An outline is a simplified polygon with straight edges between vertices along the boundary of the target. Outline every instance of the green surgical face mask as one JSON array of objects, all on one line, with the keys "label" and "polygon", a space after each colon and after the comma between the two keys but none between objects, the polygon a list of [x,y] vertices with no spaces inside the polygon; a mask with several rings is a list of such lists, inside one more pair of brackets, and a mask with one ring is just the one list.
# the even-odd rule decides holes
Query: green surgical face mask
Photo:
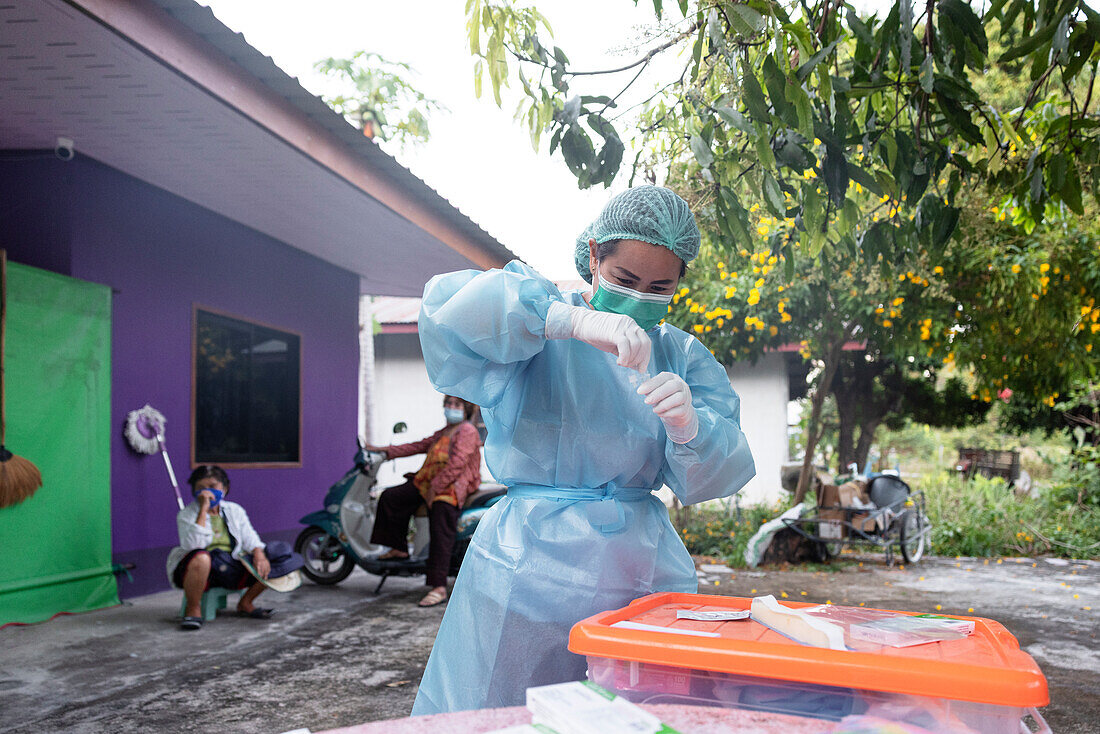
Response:
[{"label": "green surgical face mask", "polygon": [[603,280],[600,276],[598,267],[595,272],[597,289],[590,302],[596,310],[626,315],[634,319],[642,329],[647,331],[657,325],[667,314],[672,295],[642,293],[626,287]]}]

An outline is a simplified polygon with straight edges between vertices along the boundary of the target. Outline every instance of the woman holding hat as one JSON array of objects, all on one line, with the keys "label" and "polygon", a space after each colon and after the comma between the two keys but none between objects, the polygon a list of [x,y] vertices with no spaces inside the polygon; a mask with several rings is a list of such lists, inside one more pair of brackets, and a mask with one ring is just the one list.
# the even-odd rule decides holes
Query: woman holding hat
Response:
[{"label": "woman holding hat", "polygon": [[254,602],[266,587],[288,592],[298,583],[297,574],[290,576],[304,565],[304,559],[285,541],[263,542],[254,529],[243,507],[227,499],[231,482],[224,469],[216,465],[203,465],[196,468],[188,479],[195,500],[177,512],[177,526],[180,544],[170,551],[167,562],[167,574],[173,586],[183,589],[186,603],[180,626],[183,630],[193,631],[202,628],[201,601],[204,591],[214,587],[245,590],[236,605],[239,616],[268,620],[276,610],[256,606]]},{"label": "woman holding hat", "polygon": [[653,491],[667,484],[686,505],[736,493],[756,472],[740,423],[739,401],[724,370],[699,340],[662,321],[687,263],[698,254],[699,232],[687,204],[669,189],[642,185],[615,196],[577,241],[576,265],[592,290],[563,292],[526,265],[514,261],[501,270],[456,272],[435,277],[426,287],[418,326],[429,376],[438,390],[479,404],[488,430],[484,451],[489,469],[509,492],[480,522],[461,569],[417,695],[413,715],[522,704],[527,687],[585,678],[585,659],[567,651],[567,634],[576,621],[656,591],[696,592],[695,566]]}]

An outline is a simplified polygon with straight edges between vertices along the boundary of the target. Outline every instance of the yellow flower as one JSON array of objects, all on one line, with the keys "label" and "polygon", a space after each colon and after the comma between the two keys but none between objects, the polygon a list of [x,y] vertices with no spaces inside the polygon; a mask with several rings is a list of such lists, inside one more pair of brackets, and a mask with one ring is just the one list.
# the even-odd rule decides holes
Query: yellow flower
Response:
[{"label": "yellow flower", "polygon": [[884,313],[885,308],[880,306],[875,309],[875,314],[877,314],[882,315],[880,314]]},{"label": "yellow flower", "polygon": [[760,299],[760,295],[758,291],[754,287],[750,292],[749,296],[747,300],[747,304],[751,306],[757,304]]},{"label": "yellow flower", "polygon": [[1015,274],[1021,272],[1022,267],[1018,264],[1013,264],[1011,267],[1011,271]]},{"label": "yellow flower", "polygon": [[725,294],[724,295],[726,299],[731,299],[736,292],[736,287],[732,286],[727,286],[725,290]]},{"label": "yellow flower", "polygon": [[769,331],[770,335],[774,337],[778,334],[778,327],[774,326],[769,327]]},{"label": "yellow flower", "polygon": [[944,272],[944,268],[941,266],[935,266],[933,269],[933,273],[937,275],[942,275]]},{"label": "yellow flower", "polygon": [[900,305],[905,301],[904,297],[897,297],[892,301],[891,305],[895,307]]},{"label": "yellow flower", "polygon": [[881,323],[884,327],[888,328],[892,327],[893,323],[890,319],[886,319]]},{"label": "yellow flower", "polygon": [[1042,263],[1039,267],[1040,273],[1045,273],[1050,270],[1050,265],[1046,263]]},{"label": "yellow flower", "polygon": [[693,330],[698,334],[702,334],[704,330],[704,329],[703,325],[699,324],[697,324],[693,326]]},{"label": "yellow flower", "polygon": [[759,278],[754,284],[754,288],[758,289],[762,287],[763,286],[765,282],[764,278]]},{"label": "yellow flower", "polygon": [[[792,320],[792,318],[789,313],[785,312],[781,314],[781,322],[786,323]],[[1087,348],[1087,351],[1091,351],[1091,350]],[[1089,344],[1088,347],[1092,347]]]},{"label": "yellow flower", "polygon": [[756,228],[759,235],[767,235],[770,231],[767,225],[762,224]]}]

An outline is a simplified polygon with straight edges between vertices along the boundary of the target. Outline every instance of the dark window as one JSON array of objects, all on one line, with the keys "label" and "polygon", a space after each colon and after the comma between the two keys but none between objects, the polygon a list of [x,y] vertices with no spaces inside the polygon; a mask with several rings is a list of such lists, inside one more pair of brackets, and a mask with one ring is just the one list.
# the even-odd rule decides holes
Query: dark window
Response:
[{"label": "dark window", "polygon": [[283,464],[300,462],[300,339],[298,335],[196,308],[194,370],[194,462],[198,464]]}]

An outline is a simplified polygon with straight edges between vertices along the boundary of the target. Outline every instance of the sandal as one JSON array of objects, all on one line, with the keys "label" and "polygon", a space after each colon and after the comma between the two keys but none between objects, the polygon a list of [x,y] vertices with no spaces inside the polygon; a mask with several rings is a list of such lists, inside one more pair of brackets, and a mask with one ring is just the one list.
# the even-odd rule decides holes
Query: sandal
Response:
[{"label": "sandal", "polygon": [[422,599],[418,602],[418,606],[423,607],[429,607],[437,605],[447,600],[447,592],[433,589]]},{"label": "sandal", "polygon": [[203,621],[202,617],[184,616],[180,623],[180,629],[188,631],[200,630],[203,625]]},{"label": "sandal", "polygon": [[374,559],[376,560],[382,561],[391,560],[406,560],[410,557],[408,553],[399,551],[395,549],[392,549]]},{"label": "sandal", "polygon": [[255,619],[270,619],[275,613],[275,609],[256,607],[249,611],[237,610],[237,616]]}]

